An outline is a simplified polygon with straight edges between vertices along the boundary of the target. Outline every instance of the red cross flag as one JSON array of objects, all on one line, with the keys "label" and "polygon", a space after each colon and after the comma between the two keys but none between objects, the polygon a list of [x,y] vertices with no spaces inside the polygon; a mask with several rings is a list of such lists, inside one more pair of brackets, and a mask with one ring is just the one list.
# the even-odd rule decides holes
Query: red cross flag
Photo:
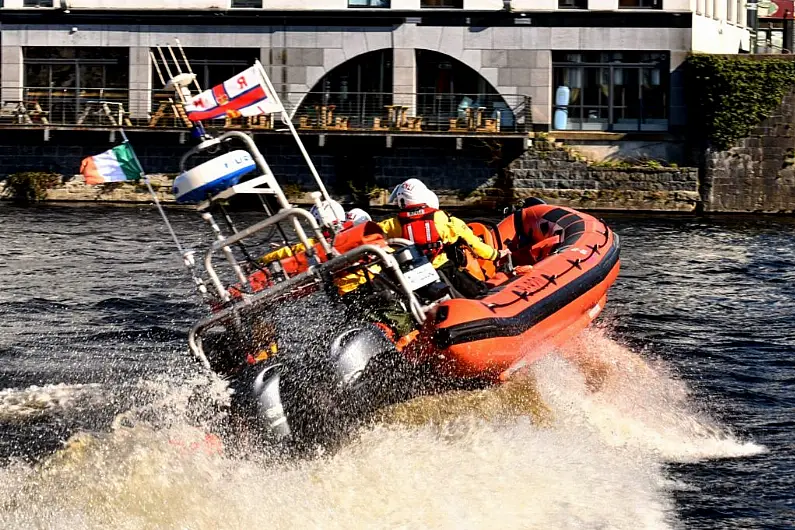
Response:
[{"label": "red cross flag", "polygon": [[279,113],[283,111],[283,107],[269,90],[257,65],[248,69],[221,84],[194,96],[185,106],[188,118],[193,122],[228,117],[253,116],[265,114]]}]

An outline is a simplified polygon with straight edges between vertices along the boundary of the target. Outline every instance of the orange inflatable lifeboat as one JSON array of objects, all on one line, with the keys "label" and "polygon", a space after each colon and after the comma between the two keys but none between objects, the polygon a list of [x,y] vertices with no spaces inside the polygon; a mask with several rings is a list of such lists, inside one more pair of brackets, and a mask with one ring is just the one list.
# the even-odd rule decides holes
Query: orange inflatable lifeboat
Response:
[{"label": "orange inflatable lifeboat", "polygon": [[434,364],[439,372],[455,378],[504,379],[587,327],[604,307],[609,289],[619,273],[619,239],[601,220],[575,210],[540,203],[517,210],[497,225],[490,226],[473,222],[470,227],[487,242],[498,248],[511,249],[515,275],[486,270],[491,289],[485,297],[478,299],[455,298],[441,303],[411,346],[404,353],[415,360]]}]

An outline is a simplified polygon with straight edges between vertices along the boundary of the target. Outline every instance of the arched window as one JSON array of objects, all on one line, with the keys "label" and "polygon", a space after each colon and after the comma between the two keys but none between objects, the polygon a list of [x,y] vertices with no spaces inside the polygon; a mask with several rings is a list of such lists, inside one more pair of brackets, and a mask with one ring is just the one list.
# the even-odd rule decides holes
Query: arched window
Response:
[{"label": "arched window", "polygon": [[362,54],[336,67],[317,82],[303,100],[296,114],[314,117],[317,108],[333,106],[336,115],[346,117],[349,121],[349,126],[353,128],[363,128],[372,126],[372,117],[379,114],[384,107],[392,103],[393,82],[392,77],[392,64],[393,54],[391,48]]},{"label": "arched window", "polygon": [[468,108],[483,109],[483,114],[489,118],[499,116],[502,127],[514,127],[513,112],[499,93],[475,70],[454,58],[438,52],[427,50],[416,50],[417,83],[417,114],[426,117],[430,124],[438,124],[440,128],[452,118],[464,118]]}]

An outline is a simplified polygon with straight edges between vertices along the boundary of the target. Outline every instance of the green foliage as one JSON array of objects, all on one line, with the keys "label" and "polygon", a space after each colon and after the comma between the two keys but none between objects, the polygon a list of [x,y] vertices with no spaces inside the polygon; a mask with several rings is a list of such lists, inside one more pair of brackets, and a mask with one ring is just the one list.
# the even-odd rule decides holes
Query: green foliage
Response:
[{"label": "green foliage", "polygon": [[43,200],[46,198],[47,190],[57,187],[61,182],[61,176],[47,172],[22,172],[8,176],[5,182],[5,195],[11,197],[15,202],[27,204]]},{"label": "green foliage", "polygon": [[303,197],[304,191],[301,185],[297,183],[287,183],[281,186],[283,191],[285,195],[289,200],[293,200],[298,199]]},{"label": "green foliage", "polygon": [[597,168],[618,169],[636,169],[643,168],[647,169],[660,170],[667,167],[670,168],[678,168],[677,164],[667,164],[663,161],[649,158],[640,158],[638,159],[630,158],[624,159],[607,159],[590,163],[589,167]]},{"label": "green foliage", "polygon": [[378,186],[373,182],[366,182],[357,187],[356,183],[352,180],[346,182],[354,203],[355,204],[365,208],[369,206],[371,200],[378,200],[384,193],[388,193],[388,191]]},{"label": "green foliage", "polygon": [[689,56],[687,66],[690,80],[688,84],[690,129],[710,146],[720,150],[728,149],[736,140],[748,136],[754,127],[772,114],[795,82],[795,61],[789,58],[768,58],[761,60],[738,55],[732,56],[694,54]]}]

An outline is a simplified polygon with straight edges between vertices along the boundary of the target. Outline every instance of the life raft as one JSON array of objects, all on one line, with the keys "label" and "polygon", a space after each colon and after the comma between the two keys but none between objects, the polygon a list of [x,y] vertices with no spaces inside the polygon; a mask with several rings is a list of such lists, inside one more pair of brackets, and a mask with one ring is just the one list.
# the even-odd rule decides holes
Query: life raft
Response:
[{"label": "life raft", "polygon": [[439,372],[455,378],[504,379],[583,330],[600,314],[606,303],[607,292],[616,279],[620,268],[619,239],[606,224],[590,215],[567,208],[537,203],[514,212],[497,225],[471,223],[470,227],[488,243],[498,248],[511,249],[515,275],[492,271],[487,283],[492,287],[485,297],[478,299],[455,298],[441,303],[413,343],[404,353],[419,362],[434,364]]}]

